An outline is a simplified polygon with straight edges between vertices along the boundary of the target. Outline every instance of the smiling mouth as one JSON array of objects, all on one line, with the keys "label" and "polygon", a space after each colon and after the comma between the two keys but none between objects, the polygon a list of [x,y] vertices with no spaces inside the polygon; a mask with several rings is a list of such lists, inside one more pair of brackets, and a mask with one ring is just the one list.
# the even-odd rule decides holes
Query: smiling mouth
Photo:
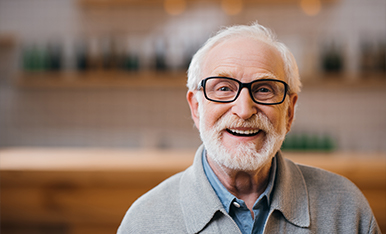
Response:
[{"label": "smiling mouth", "polygon": [[227,132],[235,136],[239,136],[248,137],[255,136],[261,132],[261,130],[242,130],[230,129],[226,129]]}]

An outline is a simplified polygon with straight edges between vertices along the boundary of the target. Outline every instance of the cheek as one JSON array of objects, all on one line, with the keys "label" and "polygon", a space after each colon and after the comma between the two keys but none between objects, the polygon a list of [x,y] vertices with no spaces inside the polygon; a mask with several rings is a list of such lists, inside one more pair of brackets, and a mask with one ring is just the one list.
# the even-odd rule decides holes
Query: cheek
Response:
[{"label": "cheek", "polygon": [[277,122],[275,126],[277,126],[277,132],[283,133],[281,132],[286,131],[287,127],[289,121],[287,113],[288,111],[288,103],[284,103],[284,105],[280,106],[279,110],[278,111],[277,118]]},{"label": "cheek", "polygon": [[228,108],[226,104],[216,103],[206,103],[201,107],[203,108],[199,108],[200,112],[200,125],[205,125],[203,126],[205,129],[209,129],[216,125],[216,124],[220,118],[224,116],[227,112]]},{"label": "cheek", "polygon": [[214,112],[215,111],[212,111],[208,108],[202,112],[200,120],[200,125],[204,125],[200,127],[204,127],[206,129],[211,129],[216,123],[217,118]]},{"label": "cheek", "polygon": [[268,108],[262,109],[263,114],[265,114],[273,125],[276,131],[277,132],[281,132],[283,128],[287,127],[286,126],[287,118],[285,114],[284,116],[285,106],[268,106]]}]

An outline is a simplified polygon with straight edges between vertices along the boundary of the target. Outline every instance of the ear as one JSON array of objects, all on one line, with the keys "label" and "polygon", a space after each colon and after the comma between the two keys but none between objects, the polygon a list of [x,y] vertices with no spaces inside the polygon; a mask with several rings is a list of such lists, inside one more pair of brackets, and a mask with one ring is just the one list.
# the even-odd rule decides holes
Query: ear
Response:
[{"label": "ear", "polygon": [[297,94],[293,94],[289,96],[290,100],[290,102],[287,111],[287,124],[286,128],[287,130],[287,134],[290,130],[294,119],[295,113],[295,109],[296,103],[298,99],[298,95]]},{"label": "ear", "polygon": [[195,97],[197,91],[188,91],[187,94],[187,101],[188,101],[191,112],[191,115],[197,129],[199,129],[199,114],[198,107],[199,109],[199,104],[197,100],[196,95]]}]

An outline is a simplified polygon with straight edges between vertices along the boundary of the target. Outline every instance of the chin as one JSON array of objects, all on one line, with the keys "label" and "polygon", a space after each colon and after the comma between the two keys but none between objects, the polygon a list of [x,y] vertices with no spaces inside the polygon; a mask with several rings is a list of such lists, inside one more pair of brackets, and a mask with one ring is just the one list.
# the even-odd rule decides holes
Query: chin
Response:
[{"label": "chin", "polygon": [[272,161],[272,159],[279,150],[284,138],[285,137],[275,134],[269,134],[265,141],[262,148],[258,150],[255,144],[251,142],[247,143],[240,143],[235,146],[231,149],[227,148],[222,144],[220,138],[216,142],[212,141],[204,141],[204,145],[207,151],[209,157],[214,161],[221,166],[234,170],[241,171],[255,171]]},{"label": "chin", "polygon": [[233,170],[242,171],[255,171],[272,161],[272,159],[280,149],[285,137],[285,132],[276,133],[272,128],[268,131],[266,131],[266,135],[262,147],[257,146],[254,142],[240,142],[230,148],[225,146],[222,142],[221,134],[214,130],[203,130],[200,134],[206,150],[209,157],[220,166]]}]

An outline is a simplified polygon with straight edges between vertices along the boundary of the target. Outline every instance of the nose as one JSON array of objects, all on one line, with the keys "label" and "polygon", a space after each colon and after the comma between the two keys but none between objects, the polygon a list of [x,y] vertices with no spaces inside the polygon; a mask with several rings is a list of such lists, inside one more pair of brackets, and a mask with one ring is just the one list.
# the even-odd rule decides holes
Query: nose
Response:
[{"label": "nose", "polygon": [[234,105],[232,109],[234,114],[238,116],[240,118],[245,120],[248,119],[258,112],[256,104],[252,99],[249,94],[249,92],[247,88],[243,88],[240,92],[238,98],[234,101]]}]

